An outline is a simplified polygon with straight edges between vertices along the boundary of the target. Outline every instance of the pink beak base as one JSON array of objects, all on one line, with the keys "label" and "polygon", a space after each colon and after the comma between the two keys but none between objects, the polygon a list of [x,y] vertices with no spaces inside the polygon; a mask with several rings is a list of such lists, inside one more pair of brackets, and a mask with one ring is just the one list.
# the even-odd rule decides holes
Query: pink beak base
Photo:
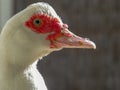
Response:
[{"label": "pink beak base", "polygon": [[86,38],[83,38],[76,35],[71,32],[67,29],[66,30],[62,30],[60,37],[59,37],[53,41],[52,42],[52,48],[87,48],[96,49],[96,47],[95,43]]}]

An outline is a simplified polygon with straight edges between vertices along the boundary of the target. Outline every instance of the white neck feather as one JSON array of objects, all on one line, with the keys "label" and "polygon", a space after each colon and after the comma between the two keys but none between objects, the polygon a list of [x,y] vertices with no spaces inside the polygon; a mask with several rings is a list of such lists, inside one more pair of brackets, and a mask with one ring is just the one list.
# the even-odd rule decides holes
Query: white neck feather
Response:
[{"label": "white neck feather", "polygon": [[[3,49],[1,53],[0,51],[0,72],[1,70],[0,77],[0,82],[1,82],[0,86],[0,90],[47,90],[46,86],[45,85],[44,81],[42,77],[38,71],[36,67],[37,62],[36,59],[38,59],[34,57],[33,58],[32,53],[31,54],[28,52],[24,52],[24,54],[21,54],[21,49],[18,49],[14,47],[15,50],[19,52],[11,52],[11,50],[6,50],[8,49],[4,47],[1,49]],[[43,56],[42,53],[41,56]]]},{"label": "white neck feather", "polygon": [[[0,73],[0,90],[47,90],[46,86],[45,85],[44,81],[42,77],[36,68],[37,60],[39,57],[41,58],[46,55],[50,53],[50,51],[48,50],[44,50],[44,51],[41,49],[36,50],[36,49],[25,48],[15,44],[14,40],[10,39],[11,38],[3,39],[4,35],[0,40]],[[11,37],[8,33],[8,36],[6,37]]]}]

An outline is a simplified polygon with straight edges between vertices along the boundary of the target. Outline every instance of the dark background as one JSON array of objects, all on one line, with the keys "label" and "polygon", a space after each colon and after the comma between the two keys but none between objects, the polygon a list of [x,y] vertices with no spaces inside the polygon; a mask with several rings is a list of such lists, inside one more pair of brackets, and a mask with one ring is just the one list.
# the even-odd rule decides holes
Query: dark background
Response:
[{"label": "dark background", "polygon": [[39,1],[43,1],[48,3],[53,6],[56,11],[60,17],[62,17],[63,22],[67,23],[68,24],[71,31],[80,36],[87,37],[88,37],[96,43],[97,48],[96,50],[80,49],[64,49],[58,52],[54,52],[46,57],[45,57],[39,62],[38,67],[46,82],[46,84],[49,90],[120,90],[120,0],[14,0],[14,14],[25,8],[28,5],[35,2]]}]

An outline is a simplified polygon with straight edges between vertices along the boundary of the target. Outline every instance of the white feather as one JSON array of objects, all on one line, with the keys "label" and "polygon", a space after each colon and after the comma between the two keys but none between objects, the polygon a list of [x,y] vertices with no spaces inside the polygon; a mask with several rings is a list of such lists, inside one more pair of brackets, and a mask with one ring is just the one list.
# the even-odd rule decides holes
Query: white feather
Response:
[{"label": "white feather", "polygon": [[[51,16],[56,17],[59,19],[60,19],[56,13],[53,8],[49,5],[45,3],[36,3],[29,6],[25,9],[14,16],[7,22],[2,31],[0,39],[0,90],[47,90],[46,86],[42,77],[36,68],[36,60],[45,56],[51,52],[53,51],[49,48],[49,44],[51,44],[46,40],[45,39],[46,35],[38,34],[35,33],[28,29],[25,25],[25,21],[29,19],[31,15],[32,15],[35,13],[45,13],[50,15]],[[62,21],[60,20],[61,22],[62,24]]]}]

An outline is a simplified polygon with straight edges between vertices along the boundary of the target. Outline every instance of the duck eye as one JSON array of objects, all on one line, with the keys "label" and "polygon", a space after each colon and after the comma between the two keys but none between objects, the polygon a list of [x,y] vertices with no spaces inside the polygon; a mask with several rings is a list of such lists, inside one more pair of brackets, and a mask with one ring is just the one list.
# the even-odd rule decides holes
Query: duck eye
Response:
[{"label": "duck eye", "polygon": [[33,25],[40,26],[42,25],[42,21],[38,18],[36,19],[35,19],[33,23],[35,24]]}]

